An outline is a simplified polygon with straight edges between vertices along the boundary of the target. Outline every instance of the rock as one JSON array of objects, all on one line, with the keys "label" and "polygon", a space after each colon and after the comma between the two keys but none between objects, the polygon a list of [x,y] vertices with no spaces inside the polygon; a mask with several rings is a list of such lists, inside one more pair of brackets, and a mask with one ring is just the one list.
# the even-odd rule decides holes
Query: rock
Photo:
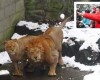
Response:
[{"label": "rock", "polygon": [[77,55],[78,51],[79,53],[79,49],[80,47],[82,42],[78,42],[74,40],[76,39],[73,38],[70,38],[70,39],[74,44],[69,43],[68,41],[63,43],[62,46],[62,54],[63,56],[67,56],[71,57]]},{"label": "rock", "polygon": [[[82,45],[84,42],[85,41],[76,41],[76,39],[74,38],[68,38],[70,39],[66,39],[68,40],[62,44],[62,56],[69,56],[70,57],[75,56],[75,61],[78,62],[82,63],[83,64],[90,65],[94,65],[98,63],[100,63],[100,52],[94,51],[93,51],[91,47],[86,48],[88,49],[84,49],[80,51],[79,50],[79,49]],[[100,40],[99,38],[97,42],[95,42],[99,45],[97,46],[100,46]],[[99,48],[100,50],[100,47]]]},{"label": "rock", "polygon": [[[62,44],[62,55],[65,56],[69,56],[70,57],[75,56],[75,61],[78,62],[82,63],[83,64],[90,65],[94,65],[98,63],[100,63],[100,52],[98,51],[93,51],[91,47],[86,48],[88,49],[84,49],[80,51],[79,50],[79,49],[82,45],[84,42],[85,41],[76,41],[76,38],[70,38],[68,39],[67,37],[67,41]],[[99,41],[95,42],[98,44],[100,50],[100,39],[97,40]]]},{"label": "rock", "polygon": [[[31,35],[39,35],[43,33],[41,30],[32,29],[31,31],[30,29],[28,34]],[[37,29],[38,29],[38,28],[37,27]]]},{"label": "rock", "polygon": [[[15,33],[18,33],[20,35],[27,35],[25,34],[30,35],[39,35],[43,33],[42,31],[37,28],[35,29],[29,29],[25,26],[16,26],[15,29]],[[37,29],[37,30],[36,31],[36,29]]]},{"label": "rock", "polygon": [[7,75],[0,75],[0,80],[11,80],[11,76],[9,74]]},{"label": "rock", "polygon": [[18,33],[20,35],[25,35],[29,33],[29,29],[25,26],[15,26],[15,33]]},{"label": "rock", "polygon": [[89,48],[79,51],[77,55],[75,55],[75,61],[79,62],[83,64],[90,65],[95,65],[98,61],[97,60],[100,55],[99,56],[100,53],[98,52],[96,52],[92,51],[90,47],[87,47]]}]

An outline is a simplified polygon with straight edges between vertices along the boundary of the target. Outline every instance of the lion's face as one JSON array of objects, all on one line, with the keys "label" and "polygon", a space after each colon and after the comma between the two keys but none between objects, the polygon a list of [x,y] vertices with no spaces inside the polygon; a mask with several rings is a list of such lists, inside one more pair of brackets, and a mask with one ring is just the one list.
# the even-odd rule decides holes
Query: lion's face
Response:
[{"label": "lion's face", "polygon": [[28,47],[27,50],[27,54],[30,59],[34,62],[41,62],[43,57],[43,52],[41,48],[39,47]]},{"label": "lion's face", "polygon": [[16,50],[17,45],[16,41],[12,40],[10,40],[6,42],[5,45],[5,49],[8,53],[12,54],[16,54],[14,53],[18,50]]}]

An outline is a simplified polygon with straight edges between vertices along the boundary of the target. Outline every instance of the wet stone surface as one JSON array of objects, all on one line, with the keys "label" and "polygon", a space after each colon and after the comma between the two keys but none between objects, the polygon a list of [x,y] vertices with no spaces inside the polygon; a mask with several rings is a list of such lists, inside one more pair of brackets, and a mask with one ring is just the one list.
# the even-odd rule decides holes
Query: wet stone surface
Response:
[{"label": "wet stone surface", "polygon": [[[55,76],[51,76],[53,77],[46,75],[48,74],[48,70],[50,69],[43,70],[45,71],[38,70],[38,69],[32,72],[24,72],[24,76],[20,77],[10,75],[12,74],[0,76],[0,80],[83,80],[83,78],[85,75],[91,73],[86,71],[81,71],[77,68],[72,68],[68,67],[62,68],[58,66],[57,65],[57,70],[56,71],[57,75]],[[10,68],[11,70],[11,64],[7,65],[9,64],[1,66],[0,67],[0,71],[2,69],[6,69],[10,71],[11,72]]]}]

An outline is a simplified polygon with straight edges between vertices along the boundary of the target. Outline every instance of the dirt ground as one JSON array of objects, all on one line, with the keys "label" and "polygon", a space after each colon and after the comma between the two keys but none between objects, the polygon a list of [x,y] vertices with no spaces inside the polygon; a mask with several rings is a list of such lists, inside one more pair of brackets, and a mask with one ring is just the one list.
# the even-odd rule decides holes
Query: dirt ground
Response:
[{"label": "dirt ground", "polygon": [[[86,71],[81,71],[77,68],[73,68],[69,67],[62,68],[58,66],[57,67],[57,71],[56,69],[57,76],[55,76],[51,77],[47,75],[48,73],[48,69],[44,70],[46,71],[36,70],[32,72],[24,72],[24,76],[20,77],[10,75],[10,74],[8,75],[4,75],[0,76],[0,80],[83,80],[83,78],[85,75],[91,73]],[[8,69],[10,72],[10,68],[11,64],[9,65],[0,66],[0,69]]]}]

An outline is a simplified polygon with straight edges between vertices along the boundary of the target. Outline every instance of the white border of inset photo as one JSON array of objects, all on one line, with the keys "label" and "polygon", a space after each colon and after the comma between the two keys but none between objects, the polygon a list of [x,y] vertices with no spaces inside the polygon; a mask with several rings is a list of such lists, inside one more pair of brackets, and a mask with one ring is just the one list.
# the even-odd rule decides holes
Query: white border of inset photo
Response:
[{"label": "white border of inset photo", "polygon": [[76,16],[77,4],[100,4],[100,2],[74,2],[74,24],[76,27],[77,29],[76,20]]}]

